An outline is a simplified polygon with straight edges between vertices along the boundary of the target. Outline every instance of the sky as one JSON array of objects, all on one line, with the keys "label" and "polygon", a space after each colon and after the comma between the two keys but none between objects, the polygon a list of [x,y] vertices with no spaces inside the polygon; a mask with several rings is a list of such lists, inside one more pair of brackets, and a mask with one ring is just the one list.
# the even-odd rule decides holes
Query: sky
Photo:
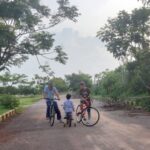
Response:
[{"label": "sky", "polygon": [[[96,36],[97,31],[106,23],[108,18],[114,18],[120,10],[125,10],[129,12],[135,8],[141,7],[141,3],[136,0],[70,0],[71,4],[77,6],[81,14],[78,18],[78,22],[74,23],[68,20],[56,26],[50,30],[51,33],[55,33],[55,41],[56,39],[55,45],[61,45],[66,53],[68,54],[69,59],[66,65],[64,65],[54,62],[49,62],[50,65],[55,74],[56,77],[63,77],[68,74],[77,73],[80,71],[84,73],[87,73],[93,76],[98,73],[106,70],[107,69],[112,70],[119,66],[120,63],[115,59],[113,57],[107,50],[105,46]],[[13,73],[17,73],[26,74],[31,78],[34,74],[45,75],[39,70],[37,61],[35,57],[30,57],[30,59],[19,68],[17,67],[12,67],[11,70]],[[43,4],[45,4],[54,10],[57,7],[56,0],[41,0]],[[43,64],[46,63],[44,59],[40,58],[40,62]]]}]

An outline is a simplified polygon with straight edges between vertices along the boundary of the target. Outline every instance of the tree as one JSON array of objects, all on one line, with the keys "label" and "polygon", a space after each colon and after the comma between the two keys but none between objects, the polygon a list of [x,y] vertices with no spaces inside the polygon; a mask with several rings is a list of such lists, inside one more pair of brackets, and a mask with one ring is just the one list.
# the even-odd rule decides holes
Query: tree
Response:
[{"label": "tree", "polygon": [[27,76],[24,74],[12,74],[9,72],[5,72],[4,74],[0,75],[0,81],[2,82],[3,86],[11,86],[19,84],[23,84],[27,83]]},{"label": "tree", "polygon": [[[137,90],[137,85],[143,83],[144,87],[149,91],[150,89],[150,82],[148,78],[150,68],[149,64],[150,46],[150,32],[149,30],[150,26],[149,21],[150,13],[150,9],[148,8],[139,8],[141,9],[136,9],[130,14],[124,11],[120,12],[117,18],[116,18],[109,20],[107,25],[99,31],[97,36],[103,41],[105,42],[109,52],[113,53],[113,54],[115,58],[122,59],[125,63],[130,74],[129,75],[133,76],[132,80],[133,80],[132,86],[130,87],[136,87]],[[133,70],[130,69],[132,68]]]},{"label": "tree", "polygon": [[[44,57],[49,60],[54,60],[59,62],[65,64],[67,59],[67,54],[62,50],[61,46],[57,46],[53,49],[54,41],[53,34],[52,34],[46,30],[51,28],[58,24],[64,20],[69,19],[75,22],[78,21],[75,19],[79,16],[78,9],[74,6],[70,6],[69,0],[57,0],[58,5],[58,9],[53,14],[51,9],[44,5],[42,5],[40,0],[1,0],[0,3],[0,71],[7,69],[13,65],[17,66],[22,64],[24,62],[29,59],[29,56],[36,56],[36,57],[41,67],[42,66],[39,61],[38,56]],[[44,22],[49,22],[45,25]]]},{"label": "tree", "polygon": [[143,5],[145,6],[149,6],[150,2],[150,0],[139,0],[137,1],[142,1]]},{"label": "tree", "polygon": [[103,96],[104,97],[109,97],[116,101],[120,99],[120,98],[123,94],[124,93],[125,85],[123,84],[122,77],[122,71],[121,67],[115,70],[116,71],[111,71],[107,70],[101,73],[100,72],[101,78],[99,78],[98,82],[99,82],[95,89],[93,90],[95,90],[95,94],[98,94]]},{"label": "tree", "polygon": [[130,81],[132,81],[128,84],[132,84],[133,91],[137,93],[139,93],[143,92],[143,93],[147,91],[150,93],[150,77],[149,79],[150,75],[150,58],[149,60],[150,55],[150,51],[144,50],[140,52],[139,52],[137,56],[137,60],[134,61],[127,64],[127,68],[129,72],[129,76],[128,76]]},{"label": "tree", "polygon": [[86,74],[79,72],[81,73],[76,74],[74,73],[70,75],[67,75],[65,76],[67,81],[69,85],[69,88],[73,90],[74,91],[78,91],[79,89],[80,82],[83,81],[85,82],[88,88],[91,88],[92,86],[92,80],[90,75]]},{"label": "tree", "polygon": [[107,24],[97,33],[97,37],[107,44],[106,45],[106,46],[109,52],[113,53],[113,56],[118,59],[120,60],[120,59],[126,62],[132,61],[135,59],[138,52],[144,49],[149,49],[150,47],[150,43],[149,45],[150,39],[149,25],[150,9],[148,8],[139,8],[141,9],[136,9],[130,14],[124,11],[121,11],[116,18],[110,19],[109,19]]},{"label": "tree", "polygon": [[57,89],[61,92],[66,92],[68,88],[67,85],[67,84],[64,79],[60,78],[53,78],[51,81],[53,82],[54,86],[56,86]]},{"label": "tree", "polygon": [[33,80],[35,83],[35,84],[39,84],[44,85],[45,83],[49,83],[48,82],[51,78],[52,77],[48,75],[46,76],[40,76],[37,74],[35,74]]},{"label": "tree", "polygon": [[18,94],[23,95],[30,95],[41,94],[41,91],[38,91],[40,90],[35,87],[33,87],[26,85],[19,85],[18,88]]}]

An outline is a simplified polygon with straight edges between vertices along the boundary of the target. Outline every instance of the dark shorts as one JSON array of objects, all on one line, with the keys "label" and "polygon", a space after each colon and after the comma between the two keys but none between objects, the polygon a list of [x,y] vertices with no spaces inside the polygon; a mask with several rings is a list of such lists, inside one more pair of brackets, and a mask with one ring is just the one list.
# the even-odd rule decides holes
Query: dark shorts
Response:
[{"label": "dark shorts", "polygon": [[66,119],[71,118],[72,120],[73,116],[72,118],[72,112],[67,112],[66,115]]}]

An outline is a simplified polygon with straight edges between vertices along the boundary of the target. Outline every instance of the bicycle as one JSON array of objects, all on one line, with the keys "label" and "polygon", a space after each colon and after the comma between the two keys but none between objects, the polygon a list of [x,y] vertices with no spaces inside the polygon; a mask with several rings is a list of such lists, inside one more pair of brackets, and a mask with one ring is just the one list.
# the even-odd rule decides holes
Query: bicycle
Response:
[{"label": "bicycle", "polygon": [[71,127],[72,125],[72,119],[73,121],[72,117],[72,113],[67,113],[65,119],[66,119],[66,123],[64,123],[64,127],[68,126]]},{"label": "bicycle", "polygon": [[50,113],[49,119],[50,125],[53,126],[55,121],[55,114],[56,114],[54,106],[54,100],[60,100],[55,98],[54,99],[50,99],[50,110],[49,115]]},{"label": "bicycle", "polygon": [[82,122],[82,124],[88,127],[91,127],[95,125],[99,122],[100,118],[100,114],[98,110],[97,109],[93,107],[88,104],[87,105],[87,101],[85,101],[83,102],[77,106],[76,110],[77,122],[80,123]]},{"label": "bicycle", "polygon": [[[65,114],[67,115],[63,118],[67,121],[64,122],[64,127],[68,126],[69,127],[73,126],[72,125],[73,119],[74,121],[73,116],[73,112],[69,112]],[[76,123],[74,123],[74,127],[76,127]],[[60,105],[63,107],[64,107],[64,105]]]}]

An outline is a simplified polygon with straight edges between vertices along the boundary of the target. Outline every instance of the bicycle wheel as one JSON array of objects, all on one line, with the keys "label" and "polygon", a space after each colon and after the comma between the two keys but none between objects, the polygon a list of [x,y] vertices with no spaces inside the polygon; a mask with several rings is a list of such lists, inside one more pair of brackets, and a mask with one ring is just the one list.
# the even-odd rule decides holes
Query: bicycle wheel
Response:
[{"label": "bicycle wheel", "polygon": [[95,125],[99,122],[100,117],[100,113],[99,112],[96,108],[90,107],[87,108],[82,111],[82,120],[81,118],[83,125],[90,127],[94,126]]},{"label": "bicycle wheel", "polygon": [[52,105],[50,111],[50,125],[53,126],[54,124],[55,118],[55,114],[54,105]]},{"label": "bicycle wheel", "polygon": [[79,104],[76,109],[76,119],[78,123],[80,123],[82,118],[81,117],[81,106]]},{"label": "bicycle wheel", "polygon": [[71,127],[72,125],[72,119],[69,119],[68,122],[68,126]]},{"label": "bicycle wheel", "polygon": [[72,114],[69,114],[68,123],[69,121],[69,127],[73,126],[72,125]]}]

